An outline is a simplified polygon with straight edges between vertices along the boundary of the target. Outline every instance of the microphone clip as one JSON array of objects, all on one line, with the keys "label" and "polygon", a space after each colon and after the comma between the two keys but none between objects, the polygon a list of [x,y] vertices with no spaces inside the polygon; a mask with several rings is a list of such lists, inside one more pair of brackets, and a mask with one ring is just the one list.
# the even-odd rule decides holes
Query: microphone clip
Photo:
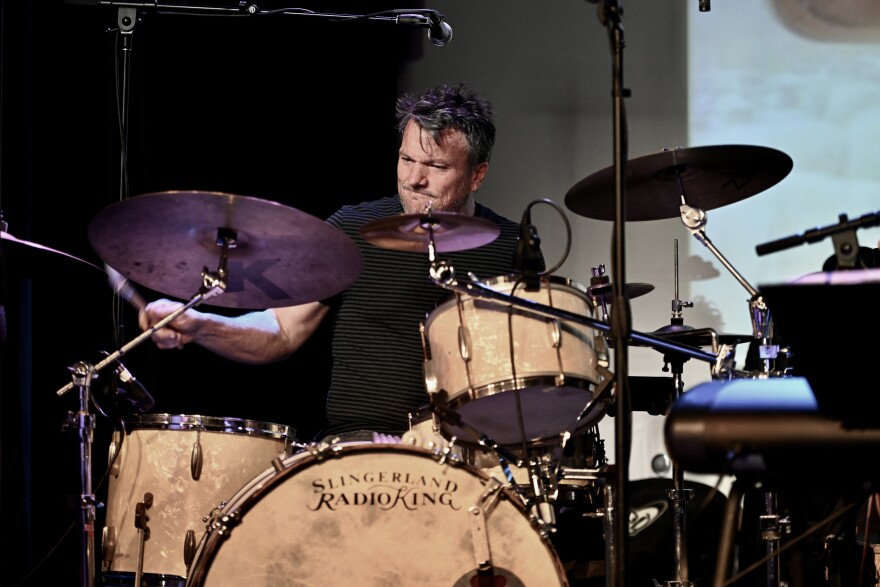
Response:
[{"label": "microphone clip", "polygon": [[527,206],[520,224],[520,234],[516,246],[514,264],[516,271],[523,275],[526,291],[538,291],[540,287],[540,277],[543,259],[540,247],[541,241],[536,228],[531,222],[530,210]]}]

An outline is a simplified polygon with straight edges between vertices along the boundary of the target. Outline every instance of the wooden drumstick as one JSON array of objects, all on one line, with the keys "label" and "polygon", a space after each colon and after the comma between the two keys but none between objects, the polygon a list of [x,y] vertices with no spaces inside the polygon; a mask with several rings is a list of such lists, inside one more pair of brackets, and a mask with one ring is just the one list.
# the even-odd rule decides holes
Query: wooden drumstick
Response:
[{"label": "wooden drumstick", "polygon": [[139,312],[144,309],[146,305],[146,301],[130,282],[126,277],[105,263],[105,269],[108,275],[109,282],[115,293],[135,308]]}]

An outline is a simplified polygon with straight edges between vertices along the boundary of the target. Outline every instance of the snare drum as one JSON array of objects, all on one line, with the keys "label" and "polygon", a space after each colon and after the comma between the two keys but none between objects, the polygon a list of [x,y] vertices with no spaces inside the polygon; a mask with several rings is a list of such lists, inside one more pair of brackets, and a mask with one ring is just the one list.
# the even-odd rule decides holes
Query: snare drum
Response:
[{"label": "snare drum", "polygon": [[[446,434],[457,436],[460,442],[473,443],[478,440],[468,427],[488,436],[499,445],[540,444],[567,430],[572,431],[595,423],[604,414],[607,402],[593,396],[600,380],[593,344],[594,330],[581,324],[542,315],[500,300],[458,294],[433,310],[425,325],[431,356],[426,368],[426,385],[430,393],[445,389],[448,395],[448,405],[462,417],[461,428],[445,421],[442,428]],[[541,278],[539,291],[526,291],[524,283],[514,276],[488,280],[484,283],[493,290],[589,318],[592,314],[592,303],[585,288],[566,279],[552,276]],[[520,414],[523,420],[524,439],[519,424]]]},{"label": "snare drum", "polygon": [[269,468],[241,489],[211,521],[187,582],[187,587],[223,587],[295,585],[369,586],[408,585],[447,587],[468,587],[474,584],[479,561],[488,562],[483,576],[491,585],[526,586],[568,586],[567,579],[551,543],[527,514],[521,501],[486,475],[450,458],[439,463],[436,453],[422,448],[385,444],[336,445],[321,451],[304,451],[283,460],[283,467]]},{"label": "snare drum", "polygon": [[[294,431],[286,426],[257,421],[195,415],[144,414],[133,416],[124,435],[116,431],[110,449],[111,472],[102,545],[105,585],[134,585],[132,575],[138,573],[139,549],[142,549],[142,571],[145,585],[182,585],[187,574],[186,548],[191,562],[198,540],[205,533],[207,517],[245,483],[269,466],[274,458],[284,458],[291,455]],[[146,493],[152,494],[152,504],[145,510],[148,533],[143,534],[143,523],[137,528],[139,504],[145,504]]]}]

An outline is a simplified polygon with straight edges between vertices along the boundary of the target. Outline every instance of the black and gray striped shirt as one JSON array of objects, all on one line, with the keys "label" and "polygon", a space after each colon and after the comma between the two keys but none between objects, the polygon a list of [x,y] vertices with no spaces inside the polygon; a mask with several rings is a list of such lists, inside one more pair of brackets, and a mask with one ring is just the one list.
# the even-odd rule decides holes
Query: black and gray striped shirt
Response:
[{"label": "black and gray striped shirt", "polygon": [[[403,213],[398,195],[343,207],[328,218],[328,222],[345,232],[362,250],[364,261],[363,271],[353,285],[327,302],[334,308],[328,319],[332,321],[332,376],[327,398],[327,435],[360,430],[371,430],[389,434],[400,434],[408,428],[408,413],[429,403],[422,368],[424,357],[420,326],[440,303],[451,297],[452,293],[432,282],[429,274],[430,262],[427,253],[408,252],[381,248],[365,241],[358,230],[367,223]],[[501,228],[499,237],[484,246],[458,252],[437,254],[438,259],[450,263],[461,281],[471,272],[481,279],[510,275],[520,226],[477,203],[474,215],[495,222]]]}]

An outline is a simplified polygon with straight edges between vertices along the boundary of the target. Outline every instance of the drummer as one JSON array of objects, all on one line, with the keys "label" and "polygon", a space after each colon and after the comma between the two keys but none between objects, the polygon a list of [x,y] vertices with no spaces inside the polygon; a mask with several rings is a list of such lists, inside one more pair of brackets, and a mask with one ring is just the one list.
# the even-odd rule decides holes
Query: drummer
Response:
[{"label": "drummer", "polygon": [[[429,402],[422,369],[424,357],[420,326],[433,309],[451,294],[431,281],[427,254],[375,246],[361,237],[360,228],[368,223],[402,214],[423,214],[428,210],[455,213],[487,220],[499,227],[500,235],[484,246],[443,254],[442,260],[452,265],[458,276],[472,273],[481,278],[512,274],[520,226],[475,201],[474,194],[486,179],[496,131],[491,103],[463,84],[437,86],[419,95],[405,94],[396,101],[397,127],[401,135],[397,166],[398,194],[354,205],[345,205],[326,220],[352,238],[363,254],[364,268],[354,285],[330,298],[294,306],[274,308],[231,317],[189,309],[151,336],[160,349],[176,349],[192,342],[230,360],[251,364],[263,364],[281,360],[296,352],[325,319],[331,321],[332,369],[326,404],[327,428],[318,434],[315,440],[337,438],[343,442],[395,442],[409,427],[408,415]],[[149,304],[139,315],[139,326],[145,330],[182,306],[179,302],[161,298]]]}]

